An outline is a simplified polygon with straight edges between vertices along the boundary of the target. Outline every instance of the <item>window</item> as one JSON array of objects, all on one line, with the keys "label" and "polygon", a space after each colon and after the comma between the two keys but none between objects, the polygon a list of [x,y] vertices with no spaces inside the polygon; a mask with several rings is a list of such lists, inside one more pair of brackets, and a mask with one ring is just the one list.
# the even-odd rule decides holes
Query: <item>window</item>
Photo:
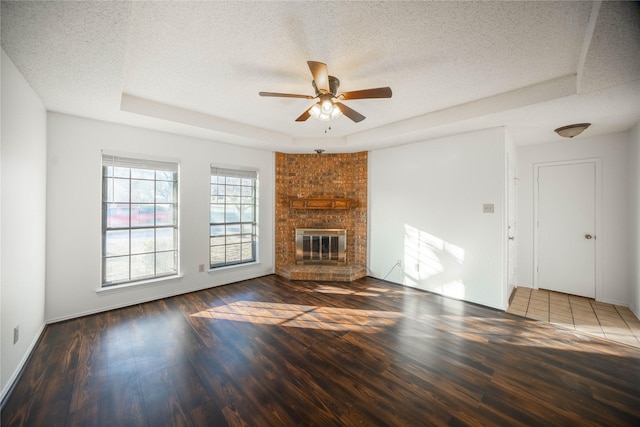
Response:
[{"label": "window", "polygon": [[103,236],[102,253],[102,287],[176,275],[178,270],[178,163],[129,158],[103,154],[102,162],[103,166],[102,231]]},{"label": "window", "polygon": [[211,170],[210,215],[210,267],[214,268],[256,261],[256,251],[257,171],[251,171],[217,168],[212,166]]}]

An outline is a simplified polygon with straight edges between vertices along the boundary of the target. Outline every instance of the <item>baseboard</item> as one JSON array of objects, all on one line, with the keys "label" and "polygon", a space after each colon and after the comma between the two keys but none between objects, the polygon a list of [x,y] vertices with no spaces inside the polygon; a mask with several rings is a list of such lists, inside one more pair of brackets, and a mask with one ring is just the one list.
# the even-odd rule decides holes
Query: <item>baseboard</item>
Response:
[{"label": "baseboard", "polygon": [[13,389],[22,375],[27,364],[28,363],[35,348],[40,341],[43,335],[43,333],[46,327],[46,323],[42,323],[37,334],[35,336],[19,364],[0,394],[0,411],[4,408],[5,404]]}]

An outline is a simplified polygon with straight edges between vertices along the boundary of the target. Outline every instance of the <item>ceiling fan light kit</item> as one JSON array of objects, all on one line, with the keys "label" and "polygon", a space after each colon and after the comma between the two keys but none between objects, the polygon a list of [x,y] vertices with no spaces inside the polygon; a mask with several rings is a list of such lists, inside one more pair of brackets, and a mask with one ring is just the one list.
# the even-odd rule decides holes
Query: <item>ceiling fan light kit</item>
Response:
[{"label": "ceiling fan light kit", "polygon": [[339,107],[334,103],[330,94],[324,94],[319,96],[320,101],[313,105],[309,110],[310,115],[316,119],[324,121],[329,121],[336,118],[340,117],[342,113]]},{"label": "ceiling fan light kit", "polygon": [[322,109],[318,104],[314,104],[309,111],[310,115],[314,118],[323,121],[329,121],[336,118],[341,117],[342,113],[336,104],[331,104],[326,110],[323,105]]},{"label": "ceiling fan light kit", "polygon": [[326,64],[315,61],[306,61],[313,77],[312,85],[315,92],[315,96],[272,92],[259,92],[259,96],[316,99],[318,100],[295,120],[299,122],[306,121],[309,117],[313,117],[319,120],[325,121],[329,121],[344,115],[356,123],[365,119],[366,117],[354,110],[338,101],[343,100],[381,98],[391,98],[392,92],[389,87],[385,87],[346,92],[337,94],[337,90],[340,84],[339,79],[333,76],[329,76]]},{"label": "ceiling fan light kit", "polygon": [[555,129],[555,132],[562,137],[568,138],[572,138],[579,135],[591,125],[591,123],[579,123],[577,124],[573,124],[565,126]]}]

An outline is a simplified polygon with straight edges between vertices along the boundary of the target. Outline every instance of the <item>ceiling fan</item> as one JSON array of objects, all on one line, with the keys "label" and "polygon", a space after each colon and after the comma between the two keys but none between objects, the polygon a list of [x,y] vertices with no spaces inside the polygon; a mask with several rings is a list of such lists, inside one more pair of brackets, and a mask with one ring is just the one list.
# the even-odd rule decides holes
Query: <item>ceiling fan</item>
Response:
[{"label": "ceiling fan", "polygon": [[310,107],[295,120],[301,122],[305,121],[312,116],[315,118],[326,121],[336,118],[343,114],[355,122],[360,122],[366,117],[340,102],[344,100],[380,98],[391,98],[392,92],[389,87],[384,87],[345,92],[337,94],[337,90],[340,84],[338,78],[328,75],[327,66],[325,63],[313,61],[306,61],[313,77],[312,83],[316,96],[269,92],[259,92],[259,96],[317,99],[317,102]]}]

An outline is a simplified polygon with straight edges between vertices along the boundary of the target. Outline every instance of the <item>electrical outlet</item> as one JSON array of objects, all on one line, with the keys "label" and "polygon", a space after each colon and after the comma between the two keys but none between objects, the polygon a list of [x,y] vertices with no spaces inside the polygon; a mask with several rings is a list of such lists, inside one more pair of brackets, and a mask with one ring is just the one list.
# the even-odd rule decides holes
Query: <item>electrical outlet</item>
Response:
[{"label": "electrical outlet", "polygon": [[200,264],[199,267],[199,272],[201,273],[205,272],[205,264]]},{"label": "electrical outlet", "polygon": [[16,344],[18,342],[19,338],[19,325],[16,325],[16,327],[14,329],[13,344]]}]

